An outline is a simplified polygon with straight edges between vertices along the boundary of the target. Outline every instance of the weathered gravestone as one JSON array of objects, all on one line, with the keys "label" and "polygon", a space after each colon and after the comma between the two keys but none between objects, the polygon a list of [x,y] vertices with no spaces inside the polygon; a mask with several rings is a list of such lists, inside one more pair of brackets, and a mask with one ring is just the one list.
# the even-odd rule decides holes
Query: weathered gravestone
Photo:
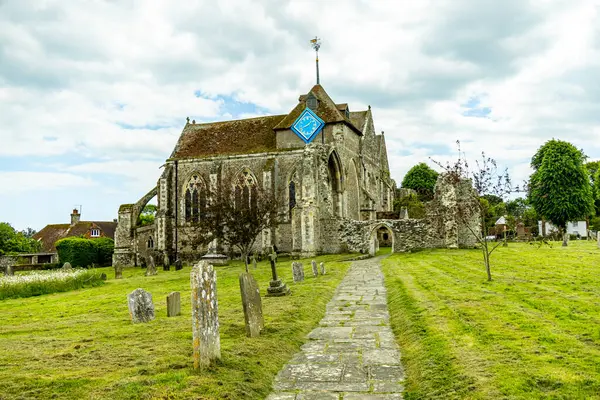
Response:
[{"label": "weathered gravestone", "polygon": [[267,296],[277,296],[275,297],[284,296],[290,294],[290,290],[282,280],[278,278],[277,274],[276,265],[277,255],[274,249],[269,256],[270,260],[271,267],[272,273],[272,279],[267,290]]},{"label": "weathered gravestone", "polygon": [[320,262],[320,267],[321,275],[325,275],[326,272],[324,262]]},{"label": "weathered gravestone", "polygon": [[180,259],[177,259],[175,262],[175,269],[176,271],[184,269],[183,268],[183,267],[182,263]]},{"label": "weathered gravestone", "polygon": [[264,328],[264,320],[262,310],[262,304],[258,285],[253,276],[249,273],[245,272],[239,275],[239,280],[246,327],[246,333],[248,337],[255,337],[260,335],[260,331]]},{"label": "weathered gravestone", "polygon": [[14,271],[12,265],[6,265],[5,268],[5,275],[8,276],[14,276]]},{"label": "weathered gravestone", "polygon": [[65,262],[62,267],[62,270],[68,271],[72,270],[72,267],[70,263],[69,262]]},{"label": "weathered gravestone", "polygon": [[181,309],[180,292],[171,292],[167,297],[167,315],[168,317],[172,317],[180,315]]},{"label": "weathered gravestone", "polygon": [[170,271],[170,262],[168,254],[165,252],[163,255],[163,270],[166,271]]},{"label": "weathered gravestone", "polygon": [[115,274],[115,279],[122,279],[122,273],[123,267],[118,265],[116,265],[114,266]]},{"label": "weathered gravestone", "polygon": [[157,275],[157,271],[155,263],[154,258],[153,256],[149,256],[149,261],[145,275],[146,276],[150,276]]},{"label": "weathered gravestone", "polygon": [[194,368],[206,368],[213,360],[221,359],[218,314],[218,307],[216,285],[216,272],[211,264],[203,260],[199,262],[192,268],[191,275],[192,299],[193,349]]},{"label": "weathered gravestone", "polygon": [[257,269],[257,261],[256,256],[253,256],[252,259],[252,263],[253,269]]},{"label": "weathered gravestone", "polygon": [[104,273],[102,273],[100,277],[102,279],[100,280],[106,281],[107,279],[107,275]]},{"label": "weathered gravestone", "polygon": [[147,263],[145,257],[140,257],[140,265],[142,269],[146,269],[147,267]]},{"label": "weathered gravestone", "polygon": [[293,262],[292,265],[293,281],[295,282],[299,282],[304,280],[304,268],[302,263],[298,262]]},{"label": "weathered gravestone", "polygon": [[317,264],[315,260],[312,260],[311,264],[312,268],[313,276],[316,277],[318,276],[318,269]]},{"label": "weathered gravestone", "polygon": [[0,271],[3,271],[5,275],[9,276],[13,276],[14,275],[14,271],[13,266],[17,261],[16,257],[12,256],[0,256]]},{"label": "weathered gravestone", "polygon": [[154,307],[151,294],[140,288],[138,288],[128,295],[128,305],[131,321],[134,323],[142,323],[151,321],[155,318]]}]

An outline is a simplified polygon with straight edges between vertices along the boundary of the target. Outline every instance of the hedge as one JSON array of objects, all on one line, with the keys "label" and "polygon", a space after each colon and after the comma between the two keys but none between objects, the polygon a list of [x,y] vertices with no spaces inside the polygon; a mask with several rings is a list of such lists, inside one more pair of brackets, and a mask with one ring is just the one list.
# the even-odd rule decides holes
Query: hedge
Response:
[{"label": "hedge", "polygon": [[105,237],[94,239],[89,239],[74,237],[59,240],[56,244],[56,248],[58,253],[59,259],[61,263],[69,262],[74,267],[88,267],[94,264],[101,266],[111,265],[114,248],[114,240]]}]

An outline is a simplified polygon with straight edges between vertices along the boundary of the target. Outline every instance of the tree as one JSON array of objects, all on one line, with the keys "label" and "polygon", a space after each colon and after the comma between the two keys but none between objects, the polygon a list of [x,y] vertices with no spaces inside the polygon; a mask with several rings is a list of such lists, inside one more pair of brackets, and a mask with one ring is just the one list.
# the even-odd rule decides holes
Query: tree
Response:
[{"label": "tree", "polygon": [[600,218],[600,161],[593,161],[585,164],[586,169],[588,172],[592,189],[592,195],[594,200],[595,216]]},{"label": "tree", "polygon": [[155,219],[155,215],[157,211],[157,206],[152,204],[147,204],[143,209],[138,219],[138,225],[141,226],[149,225],[153,224]]},{"label": "tree", "polygon": [[[486,196],[493,199],[497,197],[501,200],[513,191],[507,168],[499,174],[495,160],[487,156],[482,152],[481,159],[475,163],[475,168],[471,170],[466,159],[460,150],[460,142],[456,141],[459,148],[459,157],[456,162],[443,164],[439,162],[433,161],[445,170],[444,179],[448,179],[456,187],[467,184],[471,187],[466,192],[467,196],[456,204],[456,216],[473,236],[479,244],[481,248],[488,281],[492,280],[490,260],[492,254],[502,242],[491,243],[488,238],[489,234],[489,228],[486,222],[490,212],[490,203]],[[480,229],[474,229],[471,223],[475,215],[479,219]]]},{"label": "tree", "polygon": [[6,254],[29,253],[33,253],[38,252],[41,248],[41,243],[25,235],[29,231],[18,232],[8,223],[4,222],[0,224],[0,255]]},{"label": "tree", "polygon": [[412,193],[407,196],[394,200],[393,207],[394,207],[394,211],[399,212],[404,207],[405,207],[410,218],[419,219],[425,218],[426,212],[424,203],[420,200],[419,200],[418,196]]},{"label": "tree", "polygon": [[584,165],[585,157],[584,153],[568,142],[552,139],[541,146],[532,158],[531,165],[534,170],[529,182],[529,196],[531,204],[542,218],[549,220],[563,232],[563,247],[568,245],[568,236],[566,232],[566,226],[567,222],[587,217],[594,211],[592,191],[589,174]]},{"label": "tree", "polygon": [[418,193],[421,200],[431,200],[433,197],[434,188],[438,177],[438,173],[422,162],[412,167],[403,178],[401,185],[403,188],[407,188],[415,190]]},{"label": "tree", "polygon": [[239,182],[223,180],[220,189],[215,192],[210,193],[210,198],[197,224],[195,244],[201,244],[205,245],[216,239],[231,248],[237,248],[240,252],[245,263],[246,272],[248,272],[248,256],[260,233],[269,228],[274,228],[278,222],[278,203],[272,191],[262,189],[256,183],[250,186],[238,184]]}]

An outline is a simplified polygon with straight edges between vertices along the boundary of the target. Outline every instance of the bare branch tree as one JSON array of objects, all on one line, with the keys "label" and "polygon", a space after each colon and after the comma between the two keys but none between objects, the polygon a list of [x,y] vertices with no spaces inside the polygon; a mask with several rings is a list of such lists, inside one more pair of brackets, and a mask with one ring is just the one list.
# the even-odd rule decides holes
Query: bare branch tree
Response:
[{"label": "bare branch tree", "polygon": [[[490,261],[491,255],[502,242],[490,243],[489,234],[486,222],[486,217],[489,210],[489,204],[482,196],[494,195],[502,199],[519,188],[513,188],[507,169],[499,171],[495,160],[487,156],[482,152],[481,159],[476,161],[474,169],[470,169],[469,164],[464,154],[461,150],[459,141],[457,141],[459,156],[457,161],[444,163],[432,160],[446,172],[444,179],[448,179],[450,183],[456,186],[467,183],[472,186],[472,190],[467,190],[467,197],[457,202],[456,209],[457,217],[473,236],[480,245],[482,250],[488,281],[492,280]],[[480,230],[475,228],[470,222],[474,215],[478,215]]]}]

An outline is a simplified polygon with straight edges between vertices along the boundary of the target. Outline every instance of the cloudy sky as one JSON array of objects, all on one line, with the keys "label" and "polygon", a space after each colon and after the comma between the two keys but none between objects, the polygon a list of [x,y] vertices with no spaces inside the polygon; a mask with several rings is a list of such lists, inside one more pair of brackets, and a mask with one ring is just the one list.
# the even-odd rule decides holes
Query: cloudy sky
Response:
[{"label": "cloudy sky", "polygon": [[314,83],[314,55],[308,41],[317,34],[324,41],[320,52],[321,82],[335,102],[348,102],[352,111],[372,106],[377,131],[385,131],[393,179],[399,182],[413,164],[434,158],[444,161],[456,153],[455,140],[460,139],[469,159],[484,151],[510,169],[514,181],[528,178],[530,157],[543,142],[554,137],[574,143],[592,159],[600,159],[600,0],[534,1],[441,0],[257,1],[189,1],[83,0],[0,0],[0,221],[8,221],[19,230],[29,227],[39,230],[48,223],[67,223],[73,206],[83,205],[83,219],[108,220],[116,218],[119,204],[137,201],[155,183],[188,116],[200,122],[288,112]]}]

